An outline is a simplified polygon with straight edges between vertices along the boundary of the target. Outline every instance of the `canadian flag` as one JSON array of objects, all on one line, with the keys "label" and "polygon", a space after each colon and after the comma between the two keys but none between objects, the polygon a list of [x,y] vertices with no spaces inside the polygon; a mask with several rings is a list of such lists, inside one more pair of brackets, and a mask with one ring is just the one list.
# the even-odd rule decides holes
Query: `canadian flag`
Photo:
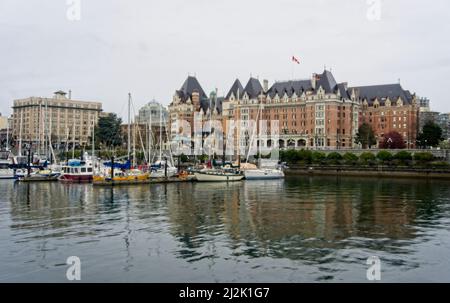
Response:
[{"label": "canadian flag", "polygon": [[298,60],[295,56],[292,56],[292,61],[298,64],[300,64],[299,58]]}]

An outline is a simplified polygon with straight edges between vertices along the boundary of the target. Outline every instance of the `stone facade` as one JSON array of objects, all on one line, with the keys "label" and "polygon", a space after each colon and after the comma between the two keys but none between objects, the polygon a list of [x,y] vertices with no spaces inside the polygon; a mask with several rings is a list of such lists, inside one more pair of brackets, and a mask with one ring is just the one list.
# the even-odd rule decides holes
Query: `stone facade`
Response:
[{"label": "stone facade", "polygon": [[37,144],[46,140],[50,137],[53,144],[62,144],[75,142],[76,145],[82,146],[88,144],[92,133],[93,127],[97,123],[99,115],[102,111],[102,103],[73,100],[67,97],[65,92],[57,91],[53,98],[31,97],[24,99],[15,100],[13,108],[13,135],[17,140],[19,137],[20,129],[22,129],[22,141]]},{"label": "stone facade", "polygon": [[[180,90],[176,91],[169,109],[171,125],[171,138],[180,133],[180,127],[176,121],[187,120],[193,132],[193,117],[195,113],[204,112],[206,118],[220,120],[226,136],[229,128],[229,120],[241,121],[244,131],[235,132],[235,145],[240,141],[241,145],[248,145],[250,134],[245,134],[246,121],[254,120],[259,126],[259,121],[263,120],[267,121],[267,127],[256,140],[263,147],[325,149],[352,149],[360,147],[355,142],[359,126],[366,121],[374,130],[379,143],[385,134],[391,131],[398,131],[404,138],[409,148],[415,148],[418,125],[419,104],[415,95],[402,88],[400,84],[354,87],[348,87],[347,83],[338,83],[330,71],[325,70],[322,74],[313,74],[311,79],[276,82],[269,88],[268,83],[265,79],[262,86],[258,79],[250,78],[244,88],[239,79],[235,80],[227,94],[223,99],[215,97],[207,97],[196,78],[189,76]],[[278,121],[279,133],[278,143],[270,139],[271,128],[270,121]]]},{"label": "stone facade", "polygon": [[405,142],[406,148],[415,148],[417,135],[419,126],[419,104],[416,96],[412,94],[408,91],[403,89],[400,84],[392,84],[388,85],[380,85],[374,86],[354,87],[349,89],[352,100],[356,100],[360,105],[360,124],[365,122],[371,125],[375,133],[378,142],[384,141],[384,135],[390,132],[395,131],[401,134]]}]

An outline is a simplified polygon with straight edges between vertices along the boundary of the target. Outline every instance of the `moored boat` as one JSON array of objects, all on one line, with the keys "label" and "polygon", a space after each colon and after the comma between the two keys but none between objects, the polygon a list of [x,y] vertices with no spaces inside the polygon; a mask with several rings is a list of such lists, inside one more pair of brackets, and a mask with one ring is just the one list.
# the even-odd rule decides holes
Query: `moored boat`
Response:
[{"label": "moored boat", "polygon": [[[139,170],[134,169],[129,171],[115,170],[112,173],[111,170],[104,174],[95,175],[93,178],[93,185],[127,185],[142,184],[146,184],[150,183],[150,177],[148,173],[145,173]],[[111,178],[111,173],[113,175]]]},{"label": "moored boat", "polygon": [[39,170],[34,172],[18,178],[19,181],[24,182],[46,182],[57,181],[60,176],[60,173],[51,171],[52,170]]},{"label": "moored boat", "polygon": [[275,179],[280,179],[284,178],[284,172],[280,169],[272,169],[268,168],[266,169],[258,169],[246,170],[244,171],[244,175],[246,180],[256,180]]},{"label": "moored boat", "polygon": [[8,151],[1,151],[0,154],[0,179],[14,179],[15,177],[15,173],[13,169],[10,168],[13,163],[11,156],[11,153]]},{"label": "moored boat", "polygon": [[197,181],[202,182],[230,182],[241,181],[244,177],[243,173],[242,172],[232,169],[213,169],[209,170],[205,170],[193,172]]},{"label": "moored boat", "polygon": [[82,160],[77,159],[73,159],[68,161],[67,165],[63,166],[61,175],[58,180],[62,182],[75,183],[87,183],[92,182],[94,173],[94,169],[92,161],[90,159]]}]

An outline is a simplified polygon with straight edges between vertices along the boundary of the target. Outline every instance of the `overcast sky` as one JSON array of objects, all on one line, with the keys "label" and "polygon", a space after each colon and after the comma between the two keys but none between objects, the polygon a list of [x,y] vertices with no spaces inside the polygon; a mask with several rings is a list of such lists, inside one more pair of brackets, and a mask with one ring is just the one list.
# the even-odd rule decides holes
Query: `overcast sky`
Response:
[{"label": "overcast sky", "polygon": [[[154,98],[166,105],[170,102],[175,90],[180,88],[188,74],[196,75],[207,93],[216,88],[224,95],[237,77],[245,84],[250,75],[271,81],[310,77],[313,72],[322,72],[325,65],[331,69],[338,82],[349,82],[350,86],[395,83],[400,79],[404,88],[430,98],[434,110],[450,112],[450,98],[448,92],[450,81],[450,0],[389,0],[381,1],[380,21],[368,17],[368,10],[375,7],[364,0],[295,0],[291,1],[195,0],[184,1],[178,0],[157,1],[141,0],[81,0],[81,20],[71,22],[67,17],[68,6],[65,0],[0,0],[0,113],[10,115],[12,100],[32,96],[51,96],[55,90],[72,90],[73,99],[102,101],[105,111],[120,112],[124,117],[128,92],[132,92],[134,103],[139,107]],[[300,58],[302,64],[293,66],[292,54]]]}]

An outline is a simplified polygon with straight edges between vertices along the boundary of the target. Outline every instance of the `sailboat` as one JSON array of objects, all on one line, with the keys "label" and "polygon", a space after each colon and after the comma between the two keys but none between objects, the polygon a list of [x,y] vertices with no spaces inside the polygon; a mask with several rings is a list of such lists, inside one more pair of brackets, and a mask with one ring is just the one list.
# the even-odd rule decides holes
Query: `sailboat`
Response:
[{"label": "sailboat", "polygon": [[[229,165],[226,165],[219,168],[209,168],[194,172],[195,177],[197,181],[202,182],[231,182],[240,181],[245,177],[240,170],[234,168]],[[213,109],[210,100],[209,113],[209,118],[211,122],[212,116]],[[215,99],[215,107],[217,104],[217,90],[216,88]],[[210,136],[212,132],[210,129]],[[211,155],[210,158],[210,163],[211,161]]]},{"label": "sailboat", "polygon": [[13,179],[15,178],[15,174],[13,169],[11,169],[11,165],[13,164],[13,159],[12,159],[10,151],[5,150],[7,151],[1,151],[0,154],[0,179]]},{"label": "sailboat", "polygon": [[[159,178],[172,177],[176,176],[178,172],[177,168],[173,166],[172,162],[167,159],[168,158],[163,159],[162,154],[163,137],[162,136],[162,124],[163,120],[162,113],[162,108],[160,108],[159,131],[159,159],[155,163],[150,166],[150,178]],[[149,163],[151,163],[151,159],[149,153]],[[150,121],[150,132],[151,130],[151,120]],[[149,118],[151,119],[151,113]]]},{"label": "sailboat", "polygon": [[[278,165],[278,161],[274,161],[266,160],[261,159],[261,140],[258,145],[259,156],[258,163],[258,167],[256,168],[244,169],[244,175],[246,180],[258,180],[277,179],[281,179],[285,177],[282,167]],[[257,122],[262,110],[262,97],[257,114],[256,120]],[[254,131],[252,135],[250,147],[253,143],[255,133],[258,128],[256,124]],[[250,148],[249,149],[247,155],[247,164],[249,158]]]},{"label": "sailboat", "polygon": [[15,173],[13,169],[11,169],[11,165],[13,164],[13,159],[11,153],[9,149],[9,120],[7,123],[7,131],[6,148],[5,150],[0,152],[0,179],[14,179],[15,177]]}]

